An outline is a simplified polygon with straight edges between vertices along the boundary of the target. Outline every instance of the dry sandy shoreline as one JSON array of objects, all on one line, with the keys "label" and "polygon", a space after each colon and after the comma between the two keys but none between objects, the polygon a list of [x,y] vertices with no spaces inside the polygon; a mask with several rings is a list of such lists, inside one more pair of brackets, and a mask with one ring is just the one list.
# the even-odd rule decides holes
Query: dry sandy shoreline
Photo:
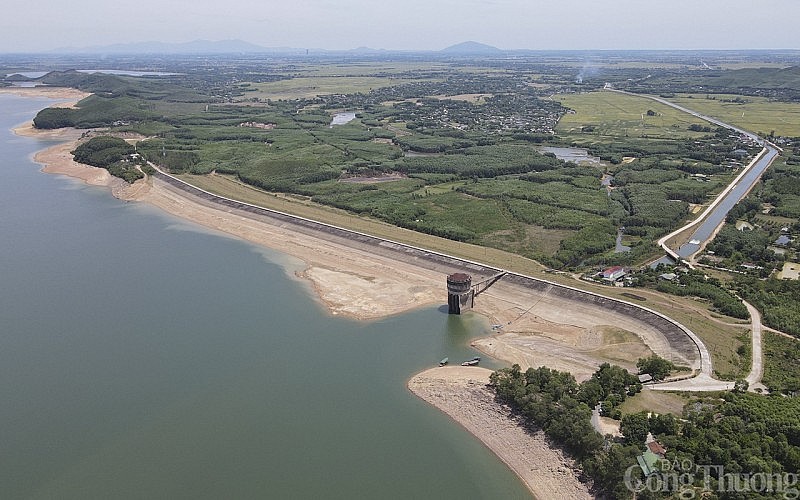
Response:
[{"label": "dry sandy shoreline", "polygon": [[408,383],[408,388],[417,396],[444,412],[478,438],[517,474],[537,499],[592,499],[587,487],[576,478],[575,463],[560,451],[549,446],[542,431],[529,434],[511,415],[510,410],[495,401],[494,394],[486,385],[492,372],[484,368],[454,366],[429,369],[416,375]]},{"label": "dry sandy shoreline", "polygon": [[[109,175],[107,170],[75,163],[70,153],[84,135],[83,131],[71,129],[40,131],[28,123],[15,128],[15,134],[64,141],[34,154],[34,160],[43,165],[43,172],[67,175],[92,185],[108,187],[117,198],[148,203],[176,216],[264,247],[277,250],[302,262],[301,266],[285,266],[288,272],[310,285],[316,297],[330,313],[365,320],[375,319],[425,306],[444,304],[444,274],[409,263],[376,255],[364,250],[298,233],[290,228],[262,222],[190,196],[158,179],[148,178],[130,185]],[[531,436],[504,415],[485,386],[489,370],[471,368],[464,372],[458,367],[425,371],[408,382],[412,391],[449,415],[475,435],[520,476],[538,498],[589,498],[585,488],[575,477],[568,459],[548,446],[542,436]],[[580,379],[587,377],[603,359],[590,352],[575,356],[573,347],[562,340],[575,337],[580,345],[602,344],[604,332],[586,326],[584,317],[549,318],[544,305],[539,313],[531,313],[530,296],[506,285],[499,284],[478,301],[476,312],[506,325],[509,333],[482,337],[473,345],[495,357],[526,366],[545,365],[572,372]],[[68,100],[58,106],[72,105],[87,95],[70,89],[24,88],[3,91],[25,96],[42,96]]]},{"label": "dry sandy shoreline", "polygon": [[57,99],[64,102],[54,104],[53,107],[71,107],[81,100],[91,95],[91,94],[76,89],[63,87],[38,86],[34,87],[21,87],[12,86],[8,87],[0,87],[0,94],[10,94],[25,97],[41,97],[53,99]]}]

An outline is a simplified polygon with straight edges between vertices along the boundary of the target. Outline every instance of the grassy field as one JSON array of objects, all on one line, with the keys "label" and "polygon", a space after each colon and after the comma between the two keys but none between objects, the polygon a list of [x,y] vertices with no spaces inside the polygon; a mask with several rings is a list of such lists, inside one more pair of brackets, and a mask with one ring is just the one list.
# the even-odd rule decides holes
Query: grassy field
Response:
[{"label": "grassy field", "polygon": [[800,385],[800,368],[797,364],[797,357],[800,352],[800,343],[797,339],[789,338],[767,331],[763,336],[765,361],[763,382],[773,391],[789,393],[797,390]]},{"label": "grassy field", "polygon": [[340,77],[332,76],[326,77],[321,76],[317,77],[304,77],[265,83],[250,84],[243,98],[273,99],[271,100],[312,98],[321,95],[339,94],[366,93],[373,89],[397,85],[411,80],[388,77],[374,77],[366,76]]},{"label": "grassy field", "polygon": [[619,408],[623,415],[637,413],[643,411],[651,412],[660,414],[671,413],[678,416],[682,415],[683,407],[689,402],[690,397],[686,395],[661,391],[656,391],[645,389],[633,397],[628,397]]},{"label": "grassy field", "polygon": [[[800,137],[800,103],[791,103],[772,101],[766,98],[760,97],[714,94],[715,99],[708,99],[706,94],[679,94],[669,100],[676,103],[742,128],[748,131],[767,134],[774,131],[776,135],[781,135],[791,137]],[[745,102],[722,102],[725,100],[730,101],[738,99]]]},{"label": "grassy field", "polygon": [[[671,318],[682,323],[699,336],[708,349],[711,355],[714,374],[722,380],[735,380],[743,377],[750,371],[750,358],[739,354],[737,350],[744,345],[749,347],[743,336],[747,330],[741,327],[724,327],[717,321],[698,315],[692,310],[677,309],[667,312],[662,310]],[[691,301],[699,301],[701,299],[687,298]],[[726,320],[735,321],[731,317]]]},{"label": "grassy field", "polygon": [[[557,132],[566,134],[581,133],[581,127],[590,126],[594,127],[594,133],[604,136],[621,137],[686,138],[699,137],[704,134],[687,130],[692,123],[701,124],[700,120],[668,106],[643,98],[610,92],[603,91],[580,94],[564,94],[553,97],[575,112],[564,115],[559,122]],[[656,116],[647,116],[648,109],[654,111]]]}]

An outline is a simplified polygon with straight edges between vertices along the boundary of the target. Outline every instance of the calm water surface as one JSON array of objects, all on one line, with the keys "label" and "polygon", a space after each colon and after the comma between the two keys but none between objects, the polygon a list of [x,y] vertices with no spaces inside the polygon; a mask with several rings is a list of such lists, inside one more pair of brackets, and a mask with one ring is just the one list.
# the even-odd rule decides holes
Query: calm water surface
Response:
[{"label": "calm water surface", "polygon": [[106,192],[63,177],[42,174],[29,157],[46,143],[12,136],[6,129],[27,119],[50,101],[0,95],[0,396],[0,482],[3,498],[524,498],[528,495],[516,477],[478,442],[444,416],[406,391],[405,380],[445,356],[455,360],[472,357],[468,338],[485,332],[485,325],[473,317],[450,317],[433,308],[366,324],[325,315],[302,284],[288,277],[280,255],[202,230],[141,205],[117,201]]},{"label": "calm water surface", "polygon": [[330,124],[330,128],[336,125],[343,125],[348,123],[356,118],[356,112],[342,112],[334,115]]},{"label": "calm water surface", "polygon": [[552,153],[559,159],[565,161],[571,161],[579,164],[584,163],[589,163],[595,165],[602,165],[603,163],[601,159],[589,154],[588,150],[580,148],[554,147],[548,146],[539,147],[539,151],[543,153]]}]

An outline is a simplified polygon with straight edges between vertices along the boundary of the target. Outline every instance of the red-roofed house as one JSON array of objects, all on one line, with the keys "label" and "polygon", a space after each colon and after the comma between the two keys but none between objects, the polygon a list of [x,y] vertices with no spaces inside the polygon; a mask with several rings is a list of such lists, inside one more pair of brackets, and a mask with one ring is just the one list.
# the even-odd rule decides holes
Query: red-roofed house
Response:
[{"label": "red-roofed house", "polygon": [[652,441],[647,443],[647,446],[650,451],[661,458],[663,458],[666,454],[666,449],[657,441]]},{"label": "red-roofed house", "polygon": [[615,266],[606,269],[601,272],[602,279],[610,282],[614,282],[620,279],[626,275],[627,271],[623,267],[619,266]]}]

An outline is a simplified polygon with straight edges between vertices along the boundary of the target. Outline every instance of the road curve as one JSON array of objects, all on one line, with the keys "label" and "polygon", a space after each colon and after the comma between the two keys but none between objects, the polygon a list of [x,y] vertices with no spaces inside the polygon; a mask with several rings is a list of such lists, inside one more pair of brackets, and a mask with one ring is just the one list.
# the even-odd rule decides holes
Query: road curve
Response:
[{"label": "road curve", "polygon": [[[762,174],[783,149],[750,132],[658,97],[638,94],[615,89],[607,85],[606,90],[633,96],[647,98],[689,114],[709,122],[743,134],[760,143],[764,148],[756,157],[717,197],[698,218],[658,240],[658,244],[670,257],[680,262],[684,256],[690,261],[694,254],[682,256],[667,246],[666,242],[676,235],[705,221],[732,190],[736,188],[745,176],[764,162]],[[760,312],[746,301],[742,301],[746,307],[751,317],[752,350],[751,355],[752,361],[751,370],[746,379],[750,389],[763,388],[761,381],[763,374],[762,328]],[[692,379],[655,385],[651,388],[658,390],[686,390],[690,391],[715,390],[729,390],[734,387],[732,382],[717,381],[707,373]],[[752,185],[760,178],[760,173],[756,178],[751,179],[741,197],[746,195]],[[713,239],[713,232],[706,243]],[[691,266],[691,262],[685,262]]]},{"label": "road curve", "polygon": [[[763,374],[762,330],[761,317],[759,311],[746,301],[742,301],[746,307],[751,316],[752,363],[750,372],[745,379],[748,384],[748,390],[753,391],[759,389],[765,391],[766,387],[760,382]],[[651,385],[647,387],[653,390],[693,391],[697,392],[708,391],[725,391],[734,389],[734,382],[726,381],[720,381],[704,373],[694,378],[677,381]]]}]

